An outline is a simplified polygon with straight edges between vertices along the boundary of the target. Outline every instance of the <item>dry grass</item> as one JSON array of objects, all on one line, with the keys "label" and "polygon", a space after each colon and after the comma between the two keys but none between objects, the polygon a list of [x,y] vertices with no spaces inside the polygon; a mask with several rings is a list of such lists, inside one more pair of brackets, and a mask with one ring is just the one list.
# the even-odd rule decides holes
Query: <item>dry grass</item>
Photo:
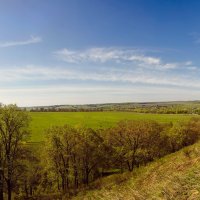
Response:
[{"label": "dry grass", "polygon": [[200,199],[200,143],[197,143],[180,151],[165,157],[146,166],[135,170],[133,173],[125,173],[121,175],[113,175],[109,177],[97,181],[93,186],[96,190],[89,190],[84,193],[83,192],[73,199],[82,200],[196,200]]}]

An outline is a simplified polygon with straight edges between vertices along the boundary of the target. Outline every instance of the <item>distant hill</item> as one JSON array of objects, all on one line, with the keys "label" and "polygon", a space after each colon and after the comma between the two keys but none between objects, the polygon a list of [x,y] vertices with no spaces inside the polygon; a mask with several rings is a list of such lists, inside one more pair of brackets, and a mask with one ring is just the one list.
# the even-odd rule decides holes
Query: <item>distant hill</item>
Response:
[{"label": "distant hill", "polygon": [[177,114],[199,114],[200,112],[200,101],[198,100],[196,101],[182,101],[150,102],[136,102],[114,103],[95,104],[75,105],[60,105],[44,106],[40,106],[26,107],[25,109],[32,111],[38,111],[43,112],[47,111],[51,112],[58,111],[72,112],[81,111],[130,111],[142,113],[156,113]]},{"label": "distant hill", "polygon": [[64,108],[78,108],[76,109],[83,108],[108,108],[125,107],[138,107],[145,106],[143,107],[156,106],[161,106],[178,105],[199,105],[200,107],[200,100],[195,100],[197,101],[174,101],[156,102],[133,102],[115,103],[111,103],[93,104],[84,104],[80,105],[76,104],[72,105],[58,105],[42,106],[38,106],[24,107],[22,108],[33,109],[42,108],[46,109],[51,108],[55,108],[59,109]]}]

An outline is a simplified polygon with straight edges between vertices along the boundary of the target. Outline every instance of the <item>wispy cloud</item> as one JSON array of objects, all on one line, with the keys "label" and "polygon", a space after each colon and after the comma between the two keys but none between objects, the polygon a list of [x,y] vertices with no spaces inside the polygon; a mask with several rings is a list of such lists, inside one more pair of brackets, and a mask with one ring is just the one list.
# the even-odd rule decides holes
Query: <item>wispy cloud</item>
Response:
[{"label": "wispy cloud", "polygon": [[[109,48],[93,48],[85,50],[79,51],[74,51],[64,48],[66,49],[57,50],[59,51],[54,52],[54,54],[58,59],[71,63],[93,62],[101,62],[103,63],[112,60],[118,61],[122,60],[126,60],[125,57],[125,52],[119,49]],[[126,54],[130,54],[130,51],[127,51]]]},{"label": "wispy cloud", "polygon": [[80,51],[75,51],[65,48],[54,52],[54,54],[58,59],[71,63],[93,62],[99,62],[104,63],[110,61],[120,62],[127,61],[140,61],[149,64],[159,64],[161,59],[153,57],[148,57],[141,54],[142,53],[138,54],[138,50],[136,49],[113,48],[92,48]]},{"label": "wispy cloud", "polygon": [[127,58],[127,59],[131,61],[135,61],[142,62],[146,64],[153,65],[159,65],[161,62],[162,61],[158,58],[145,56],[143,55],[133,55]]},{"label": "wispy cloud", "polygon": [[0,43],[0,47],[3,48],[16,46],[20,46],[32,44],[38,43],[42,42],[42,38],[37,36],[31,36],[30,38],[26,40],[16,41],[9,41]]},{"label": "wispy cloud", "polygon": [[66,80],[91,81],[101,82],[115,82],[119,84],[128,83],[132,84],[136,84],[136,83],[149,85],[170,86],[185,87],[200,88],[199,71],[195,71],[194,75],[193,70],[189,69],[186,74],[184,73],[177,73],[173,74],[160,71],[154,72],[156,71],[146,70],[131,69],[105,68],[92,70],[83,70],[74,68],[54,67],[48,67],[29,65],[31,66],[8,68],[10,69],[0,69],[0,82],[26,81],[38,81],[38,80],[42,81],[57,80],[55,81]]},{"label": "wispy cloud", "polygon": [[175,69],[181,66],[181,67],[185,65],[191,65],[190,61],[180,63],[168,62],[164,62],[161,58],[153,56],[149,56],[141,53],[142,52],[137,49],[123,48],[92,48],[84,50],[78,51],[70,50],[65,48],[54,52],[54,54],[59,60],[74,64],[93,63],[97,63],[104,64],[108,62],[113,63],[115,63],[123,65],[125,64],[137,66],[139,67],[152,69],[159,70],[166,70]]}]

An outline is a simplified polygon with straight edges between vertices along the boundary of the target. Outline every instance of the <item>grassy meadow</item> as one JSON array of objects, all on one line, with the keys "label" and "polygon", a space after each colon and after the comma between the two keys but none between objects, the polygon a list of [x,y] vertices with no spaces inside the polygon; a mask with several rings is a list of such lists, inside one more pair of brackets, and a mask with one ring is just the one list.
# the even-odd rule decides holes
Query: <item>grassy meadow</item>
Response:
[{"label": "grassy meadow", "polygon": [[40,142],[44,140],[45,136],[45,130],[50,127],[54,125],[61,125],[68,124],[74,126],[85,126],[93,128],[105,128],[113,126],[115,124],[120,121],[125,119],[132,120],[153,120],[164,123],[169,122],[183,121],[187,120],[192,117],[192,115],[168,114],[144,114],[129,112],[31,112],[30,114],[32,119],[31,126],[32,135],[31,136],[31,141],[34,142]]}]

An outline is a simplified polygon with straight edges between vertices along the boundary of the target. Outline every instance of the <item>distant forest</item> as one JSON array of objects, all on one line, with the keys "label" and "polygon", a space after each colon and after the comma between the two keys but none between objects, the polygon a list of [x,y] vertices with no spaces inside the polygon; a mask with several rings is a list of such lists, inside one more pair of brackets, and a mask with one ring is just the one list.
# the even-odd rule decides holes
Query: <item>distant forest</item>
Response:
[{"label": "distant forest", "polygon": [[200,101],[187,101],[185,102],[164,102],[142,103],[123,103],[103,104],[99,104],[77,105],[61,105],[33,107],[25,108],[25,109],[30,111],[33,112],[95,112],[110,111],[114,111],[144,113],[148,113],[169,114],[200,114]]}]

